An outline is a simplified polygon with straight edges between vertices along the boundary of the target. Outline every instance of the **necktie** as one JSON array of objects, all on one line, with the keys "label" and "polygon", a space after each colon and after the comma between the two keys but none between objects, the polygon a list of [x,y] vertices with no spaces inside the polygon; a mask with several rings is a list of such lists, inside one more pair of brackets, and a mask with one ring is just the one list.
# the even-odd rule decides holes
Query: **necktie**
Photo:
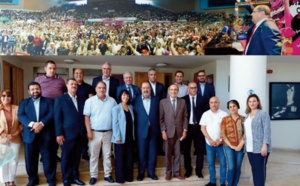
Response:
[{"label": "necktie", "polygon": [[256,25],[254,25],[250,34],[249,33],[249,37],[247,39],[247,43],[245,49],[246,49],[249,43],[256,28]]},{"label": "necktie", "polygon": [[177,100],[173,99],[172,100],[172,104],[174,112],[176,111],[175,101]]},{"label": "necktie", "polygon": [[195,97],[192,97],[192,107],[193,117],[193,121],[195,125],[197,122],[195,112]]},{"label": "necktie", "polygon": [[130,95],[130,98],[132,98],[132,93],[131,86],[128,86],[128,90]]}]

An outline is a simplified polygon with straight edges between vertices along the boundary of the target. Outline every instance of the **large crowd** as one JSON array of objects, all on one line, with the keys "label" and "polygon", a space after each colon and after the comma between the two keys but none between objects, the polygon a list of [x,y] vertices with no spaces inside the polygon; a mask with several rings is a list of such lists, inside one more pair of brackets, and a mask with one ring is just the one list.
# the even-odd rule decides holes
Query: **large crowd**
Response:
[{"label": "large crowd", "polygon": [[[220,33],[224,25],[231,26],[235,19],[235,14],[199,12],[201,13],[192,12],[174,13],[170,11],[149,5],[139,5],[126,2],[121,3],[108,2],[92,4],[78,6],[72,5],[55,6],[45,11],[5,10],[1,10],[0,15],[2,21],[0,29],[0,53],[3,55],[204,55],[204,47],[213,37]],[[117,18],[119,17],[126,18],[130,17],[136,20],[128,22],[119,25],[87,21],[90,19]],[[251,19],[248,15],[240,17],[244,25],[250,25]]]}]

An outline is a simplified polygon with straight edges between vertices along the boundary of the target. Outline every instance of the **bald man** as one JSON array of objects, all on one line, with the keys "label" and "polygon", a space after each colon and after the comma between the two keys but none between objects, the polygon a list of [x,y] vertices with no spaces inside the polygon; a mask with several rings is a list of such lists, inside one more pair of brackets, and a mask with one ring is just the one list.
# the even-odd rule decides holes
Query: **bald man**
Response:
[{"label": "bald man", "polygon": [[202,132],[205,137],[206,143],[207,161],[209,170],[210,178],[210,182],[204,186],[216,186],[216,180],[215,159],[217,155],[220,165],[220,185],[222,186],[226,186],[225,181],[226,183],[226,164],[225,155],[223,149],[223,141],[220,135],[221,131],[220,132],[222,118],[228,115],[227,114],[227,113],[219,109],[219,99],[215,96],[210,98],[209,102],[210,110],[204,112],[202,116],[200,121],[201,129]]},{"label": "bald man", "polygon": [[[181,175],[180,170],[181,165],[180,160],[180,142],[186,138],[188,127],[188,123],[186,105],[185,101],[182,99],[177,97],[179,89],[177,85],[173,84],[168,89],[169,97],[161,100],[160,103],[160,110],[159,108],[160,116],[160,126],[162,134],[163,139],[165,144],[165,149],[166,171],[166,175],[165,179],[171,181],[172,175],[182,181],[185,177]],[[172,160],[172,154],[174,151],[174,155],[173,168],[171,164]]]}]

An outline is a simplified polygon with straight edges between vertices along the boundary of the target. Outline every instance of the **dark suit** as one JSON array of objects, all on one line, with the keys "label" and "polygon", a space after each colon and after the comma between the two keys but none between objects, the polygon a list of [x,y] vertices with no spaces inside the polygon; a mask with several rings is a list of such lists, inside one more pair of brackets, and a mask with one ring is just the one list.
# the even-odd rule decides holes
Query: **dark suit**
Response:
[{"label": "dark suit", "polygon": [[157,137],[161,137],[159,119],[159,98],[151,96],[150,100],[150,104],[149,115],[147,113],[145,108],[143,104],[142,96],[141,95],[134,99],[133,104],[135,114],[136,132],[137,142],[138,146],[139,160],[139,175],[143,175],[146,167],[148,171],[148,175],[155,175],[155,171],[157,154]]},{"label": "dark suit", "polygon": [[37,134],[33,131],[31,131],[32,128],[28,126],[32,122],[37,122],[36,112],[35,110],[34,103],[32,98],[28,98],[21,101],[18,112],[18,116],[19,120],[23,125],[23,133],[22,135],[24,143],[25,153],[26,170],[29,178],[29,183],[38,183],[38,169],[39,153],[41,153],[44,170],[45,175],[50,186],[56,182],[56,145],[55,137],[53,119],[53,100],[45,97],[40,97],[39,115],[39,122],[42,122],[44,125],[43,129]]},{"label": "dark suit", "polygon": [[171,98],[166,98],[160,101],[160,110],[159,108],[160,116],[160,127],[162,132],[165,131],[167,135],[168,139],[165,143],[165,149],[166,157],[165,155],[166,163],[166,175],[169,176],[172,174],[172,164],[171,166],[172,158],[172,154],[174,150],[174,155],[173,172],[174,176],[179,176],[180,174],[180,139],[182,136],[183,131],[188,129],[188,124],[187,115],[186,104],[184,100],[180,98],[177,98],[176,110],[175,113],[170,99]]},{"label": "dark suit", "polygon": [[166,98],[166,95],[167,93],[164,85],[158,82],[156,82],[155,91],[156,94],[154,95],[154,92],[151,84],[149,81],[151,90],[151,96],[154,96],[160,98],[158,99],[160,100]]},{"label": "dark suit", "polygon": [[[252,35],[252,39],[251,40],[248,44],[252,30],[254,25],[253,25],[248,29],[247,33],[248,39],[247,37],[248,49],[245,54],[246,55],[281,55],[281,47],[275,45],[281,42],[281,34],[279,29],[274,21],[270,19],[266,19],[257,27],[255,31]],[[254,11],[249,7],[251,6],[247,6],[247,10],[251,13]]]},{"label": "dark suit", "polygon": [[79,179],[79,173],[78,171],[82,146],[82,139],[85,135],[83,134],[85,130],[83,111],[84,102],[85,98],[77,96],[78,112],[69,94],[67,93],[61,96],[60,96],[55,99],[54,110],[54,116],[55,128],[56,136],[60,136],[63,135],[65,140],[61,146],[62,152],[61,159],[62,157],[62,178],[64,183],[72,179]]},{"label": "dark suit", "polygon": [[[117,88],[119,85],[119,80],[111,76],[110,75],[109,84],[110,84],[109,87],[106,88],[109,88],[109,96],[115,98],[113,99],[117,100],[116,91],[117,93]],[[95,89],[98,83],[98,82],[103,81],[102,76],[99,76],[94,78],[92,83],[92,87]]]},{"label": "dark suit", "polygon": [[209,83],[205,83],[204,91],[203,95],[202,95],[200,83],[197,83],[197,95],[199,95],[201,100],[201,108],[200,106],[202,113],[203,113],[208,110],[210,109],[209,104],[209,99],[214,96],[215,96],[215,90],[214,85]]},{"label": "dark suit", "polygon": [[[192,124],[189,122],[188,129],[187,137],[183,142],[184,158],[184,162],[185,168],[187,172],[191,172],[192,171],[191,160],[191,153],[190,155],[192,140],[194,143],[195,153],[197,157],[196,158],[196,173],[197,175],[202,174],[203,165],[205,150],[205,140],[204,136],[201,131],[199,123],[202,115],[204,111],[201,107],[201,102],[202,100],[200,95],[196,95],[195,111],[195,115],[196,123]],[[191,107],[192,103],[190,99],[190,95],[186,95],[186,96],[182,98],[186,101],[188,116],[188,122],[189,120],[190,121],[191,111],[192,113]]]},{"label": "dark suit", "polygon": [[[141,95],[141,91],[140,91],[139,87],[135,86],[136,85],[131,85],[132,92],[130,94],[130,102],[134,101],[132,100],[134,99],[140,95]],[[120,97],[120,94],[122,90],[128,90],[126,84],[124,84],[117,87],[117,93],[116,95],[117,99]],[[120,100],[117,100],[117,101],[119,104]],[[133,96],[132,94],[133,92]]]}]

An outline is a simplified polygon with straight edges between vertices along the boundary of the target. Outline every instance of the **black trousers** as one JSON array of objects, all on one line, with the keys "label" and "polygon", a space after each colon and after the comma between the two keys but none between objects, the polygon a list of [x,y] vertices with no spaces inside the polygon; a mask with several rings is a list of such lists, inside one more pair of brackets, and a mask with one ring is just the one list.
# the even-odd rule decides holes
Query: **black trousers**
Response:
[{"label": "black trousers", "polygon": [[26,170],[28,175],[29,181],[29,182],[34,183],[38,182],[39,181],[38,174],[38,170],[39,154],[41,154],[42,158],[41,160],[43,164],[44,173],[48,183],[51,184],[56,182],[56,152],[55,146],[56,142],[55,139],[49,140],[45,140],[41,135],[40,137],[38,133],[32,143],[24,143],[25,154]]},{"label": "black trousers", "polygon": [[63,144],[61,147],[62,151],[61,156],[62,161],[61,162],[62,174],[62,178],[63,182],[69,181],[73,179],[78,179],[79,177],[79,166],[81,157],[82,143],[82,136],[78,135],[75,139],[69,140],[65,140]]},{"label": "black trousers", "polygon": [[115,162],[115,172],[116,182],[119,183],[124,183],[125,181],[129,181],[129,182],[133,181],[133,143],[126,143],[126,142],[123,144],[114,144]]},{"label": "black trousers", "polygon": [[202,173],[203,165],[205,150],[205,140],[203,135],[200,129],[200,125],[196,124],[189,124],[188,126],[188,130],[186,139],[182,141],[184,154],[184,162],[185,168],[187,172],[191,172],[193,168],[192,169],[191,162],[191,148],[192,142],[194,142],[194,146],[196,158],[196,173],[197,175],[201,173]]}]

